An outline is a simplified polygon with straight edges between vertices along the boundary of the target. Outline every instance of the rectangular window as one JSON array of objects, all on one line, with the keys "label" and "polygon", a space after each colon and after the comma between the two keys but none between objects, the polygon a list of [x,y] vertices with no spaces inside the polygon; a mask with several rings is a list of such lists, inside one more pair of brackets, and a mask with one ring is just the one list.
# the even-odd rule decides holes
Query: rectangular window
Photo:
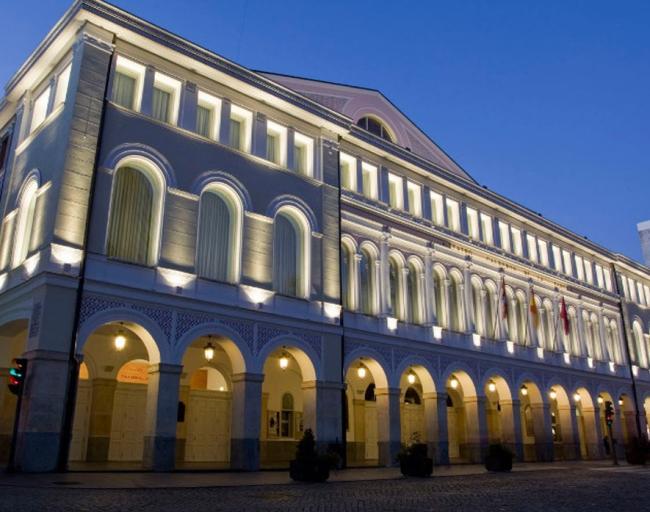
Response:
[{"label": "rectangular window", "polygon": [[460,220],[459,203],[456,201],[446,197],[447,215],[447,227],[452,230],[457,232],[460,231]]},{"label": "rectangular window", "polygon": [[595,264],[596,278],[596,280],[598,287],[603,288],[605,287],[604,282],[603,269],[601,265],[597,264]]},{"label": "rectangular window", "polygon": [[143,65],[136,63],[119,55],[116,60],[116,65],[112,88],[112,101],[121,106],[136,111],[140,111],[145,69]]},{"label": "rectangular window", "polygon": [[535,237],[531,235],[527,234],[526,239],[527,237],[528,256],[531,261],[536,262],[538,261],[538,256],[537,245]]},{"label": "rectangular window", "polygon": [[432,222],[437,225],[444,225],[444,215],[443,196],[436,192],[430,190],[431,208]]},{"label": "rectangular window", "polygon": [[493,237],[493,233],[492,218],[488,215],[482,213],[480,214],[482,233],[482,239],[484,243],[491,245],[494,243]]},{"label": "rectangular window", "polygon": [[612,292],[612,284],[611,275],[609,269],[603,269],[604,278],[605,282],[605,287],[608,291]]},{"label": "rectangular window", "polygon": [[30,130],[32,132],[42,124],[45,120],[47,116],[47,112],[51,90],[51,87],[48,86],[45,90],[41,92],[34,102],[32,108],[32,112]]},{"label": "rectangular window", "polygon": [[356,191],[357,187],[357,159],[349,155],[341,152],[340,155],[341,184],[342,188],[349,190]]},{"label": "rectangular window", "polygon": [[230,146],[241,151],[250,152],[251,142],[252,112],[243,108],[233,104],[231,105],[229,139]]},{"label": "rectangular window", "polygon": [[274,122],[269,120],[267,123],[267,138],[266,157],[268,160],[286,168],[287,136],[287,128]]},{"label": "rectangular window", "polygon": [[584,261],[585,271],[585,277],[586,281],[590,284],[593,284],[593,270],[591,261],[585,259]]},{"label": "rectangular window", "polygon": [[467,233],[469,237],[475,240],[479,240],[479,229],[478,212],[474,209],[466,206],[467,226]]},{"label": "rectangular window", "polygon": [[521,231],[517,228],[511,227],[512,245],[512,249],[514,254],[520,257],[524,256],[523,255],[523,246],[522,235]]},{"label": "rectangular window", "polygon": [[314,140],[311,138],[295,131],[294,136],[294,170],[300,174],[307,176],[313,176]]},{"label": "rectangular window", "polygon": [[637,295],[639,304],[644,305],[645,303],[644,293],[642,284],[640,282],[636,282],[637,290]]},{"label": "rectangular window", "polygon": [[392,208],[399,209],[403,209],[403,182],[402,178],[396,175],[389,173],[388,178],[389,200],[389,204]]},{"label": "rectangular window", "polygon": [[370,199],[378,199],[378,188],[377,184],[378,178],[378,174],[377,167],[367,163],[363,161],[362,166],[362,177],[363,181],[362,186],[362,191],[364,196]]},{"label": "rectangular window", "polygon": [[181,86],[181,82],[156,71],[154,79],[152,115],[153,118],[165,123],[176,124],[178,116],[178,114]]},{"label": "rectangular window", "polygon": [[221,107],[221,100],[213,96],[202,91],[199,91],[197,105],[197,121],[196,132],[203,136],[217,141],[219,137],[219,122]]},{"label": "rectangular window", "polygon": [[540,264],[541,264],[548,267],[549,265],[548,252],[548,245],[546,241],[539,239],[538,240],[539,260]]},{"label": "rectangular window", "polygon": [[56,106],[64,102],[65,100],[69,84],[70,75],[71,71],[71,64],[70,62],[58,76],[57,80],[56,89],[55,99],[54,104]]},{"label": "rectangular window", "polygon": [[573,276],[573,267],[572,263],[571,254],[569,251],[563,249],[562,252],[563,261],[564,265],[564,273],[570,276]]},{"label": "rectangular window", "polygon": [[581,257],[577,255],[574,256],[576,269],[577,278],[580,280],[584,280],[584,263],[582,257]]},{"label": "rectangular window", "polygon": [[625,298],[630,299],[630,294],[628,288],[627,279],[625,276],[621,276],[621,281],[623,289],[623,294]]},{"label": "rectangular window", "polygon": [[553,256],[554,262],[554,269],[559,272],[562,272],[562,266],[561,249],[557,246],[553,244],[552,247]]},{"label": "rectangular window", "polygon": [[506,251],[511,252],[510,232],[510,228],[508,224],[502,221],[498,222],[499,229],[501,248]]},{"label": "rectangular window", "polygon": [[408,199],[408,203],[409,213],[415,216],[420,217],[422,216],[422,207],[421,188],[418,184],[408,181],[407,184]]},{"label": "rectangular window", "polygon": [[635,281],[630,278],[628,278],[628,289],[630,294],[630,298],[633,302],[637,302],[636,290]]},{"label": "rectangular window", "polygon": [[648,285],[644,285],[644,287],[645,301],[646,305],[650,305],[650,288]]}]

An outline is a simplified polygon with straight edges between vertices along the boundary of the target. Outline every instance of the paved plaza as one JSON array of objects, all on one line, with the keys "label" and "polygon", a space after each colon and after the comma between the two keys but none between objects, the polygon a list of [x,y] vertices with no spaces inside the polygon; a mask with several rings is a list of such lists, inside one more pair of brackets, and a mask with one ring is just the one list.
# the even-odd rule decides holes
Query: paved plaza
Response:
[{"label": "paved plaza", "polygon": [[[304,484],[282,483],[287,475],[283,473],[262,473],[257,476],[222,474],[103,474],[85,475],[79,474],[2,477],[0,481],[0,510],[43,511],[120,511],[196,512],[237,511],[365,512],[370,511],[503,511],[529,510],[534,511],[564,511],[643,510],[650,484],[650,468],[622,466],[616,469],[605,465],[558,464],[527,470],[517,470],[510,474],[488,474],[475,467],[449,471],[441,470],[431,479],[403,479],[392,470],[367,471],[359,476],[377,476],[376,480],[354,480],[353,472],[345,472],[326,484]],[[161,488],[153,482],[172,482],[176,483]],[[216,486],[208,486],[211,478]]]}]

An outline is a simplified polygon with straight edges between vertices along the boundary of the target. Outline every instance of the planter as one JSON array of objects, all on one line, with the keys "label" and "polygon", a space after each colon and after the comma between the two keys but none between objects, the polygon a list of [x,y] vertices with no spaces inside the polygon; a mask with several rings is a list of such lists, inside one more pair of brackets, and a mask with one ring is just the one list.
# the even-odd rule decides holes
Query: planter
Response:
[{"label": "planter", "polygon": [[637,438],[631,438],[625,450],[626,460],[628,464],[635,465],[645,465],[648,457],[648,444],[645,439],[641,440]]},{"label": "planter", "polygon": [[508,472],[512,470],[513,455],[507,448],[499,444],[490,445],[485,460],[485,466],[488,471],[497,472]]},{"label": "planter", "polygon": [[290,476],[294,481],[307,482],[324,482],[329,478],[330,470],[330,462],[328,458],[320,456],[311,460],[294,460],[290,462]]},{"label": "planter", "polygon": [[423,457],[420,455],[404,455],[400,457],[400,470],[403,475],[413,477],[430,477],[433,471],[433,459],[428,457]]}]

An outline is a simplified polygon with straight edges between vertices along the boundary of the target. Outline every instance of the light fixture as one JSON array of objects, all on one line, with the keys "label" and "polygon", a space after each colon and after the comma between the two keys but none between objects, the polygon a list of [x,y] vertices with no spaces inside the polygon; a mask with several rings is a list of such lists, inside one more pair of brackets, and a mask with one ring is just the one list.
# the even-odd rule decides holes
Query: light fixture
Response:
[{"label": "light fixture", "polygon": [[367,374],[367,370],[361,363],[357,370],[357,374],[360,379],[364,379],[365,378]]},{"label": "light fixture", "polygon": [[604,402],[604,401],[603,397],[599,395],[597,398],[597,403],[599,404],[603,404]]},{"label": "light fixture", "polygon": [[459,384],[458,380],[454,377],[452,377],[449,383],[451,388],[456,390]]},{"label": "light fixture", "polygon": [[225,391],[225,387],[224,386],[220,386],[219,389],[220,393],[221,392]]},{"label": "light fixture", "polygon": [[581,398],[581,396],[576,392],[575,394],[574,392],[573,398],[575,402],[580,402]]},{"label": "light fixture", "polygon": [[520,390],[522,396],[527,396],[528,394],[528,390],[526,386],[524,385],[523,385]]},{"label": "light fixture", "polygon": [[[117,334],[114,339],[114,344],[115,348],[117,351],[121,351],[125,348],[127,340],[125,335],[123,329],[120,328]],[[124,325],[122,324],[124,323],[120,322],[120,326]]]},{"label": "light fixture", "polygon": [[557,394],[555,390],[551,389],[550,393],[549,391],[549,396],[552,400],[556,400],[557,396]]},{"label": "light fixture", "polygon": [[282,370],[286,370],[289,364],[289,360],[288,356],[286,352],[283,352],[283,353],[279,360],[279,365]]},{"label": "light fixture", "polygon": [[[214,357],[215,353],[215,349],[211,341],[208,341],[203,350],[204,352],[204,356],[207,361],[211,361]],[[211,339],[211,336],[208,336],[209,339]]]},{"label": "light fixture", "polygon": [[488,388],[489,392],[493,392],[492,393],[496,391],[496,384],[492,381],[491,380],[488,384]]},{"label": "light fixture", "polygon": [[416,376],[414,372],[411,370],[410,370],[407,376],[408,383],[410,384],[414,384],[416,380]]},{"label": "light fixture", "polygon": [[621,398],[619,398],[618,403],[619,406],[623,406],[623,399]]}]

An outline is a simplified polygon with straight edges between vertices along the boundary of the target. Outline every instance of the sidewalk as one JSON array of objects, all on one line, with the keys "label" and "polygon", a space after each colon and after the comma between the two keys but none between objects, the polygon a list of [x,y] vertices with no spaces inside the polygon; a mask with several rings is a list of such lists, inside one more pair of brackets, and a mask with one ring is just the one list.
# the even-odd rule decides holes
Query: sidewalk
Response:
[{"label": "sidewalk", "polygon": [[[141,472],[77,472],[34,474],[0,474],[0,487],[6,486],[17,487],[103,489],[170,488],[223,487],[281,485],[294,484],[286,471],[261,471],[250,473],[218,472],[185,472],[163,473]],[[328,482],[346,482],[384,480],[391,480],[403,478],[398,468],[362,468],[333,471]],[[525,463],[515,464],[512,472],[522,472],[577,469],[606,469],[611,463],[607,461],[579,461],[575,462],[540,463]],[[454,465],[434,468],[433,478],[456,476],[480,475],[487,472],[482,465]]]}]

